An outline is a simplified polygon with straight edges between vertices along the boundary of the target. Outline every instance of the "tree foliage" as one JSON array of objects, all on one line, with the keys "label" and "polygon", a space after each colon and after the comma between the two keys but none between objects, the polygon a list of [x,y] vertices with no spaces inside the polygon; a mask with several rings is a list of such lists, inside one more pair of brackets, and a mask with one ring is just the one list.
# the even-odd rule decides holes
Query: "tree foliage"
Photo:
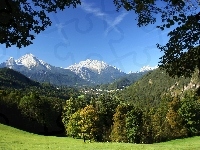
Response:
[{"label": "tree foliage", "polygon": [[78,111],[71,115],[71,116],[67,124],[67,128],[66,132],[67,130],[67,135],[72,137],[75,138],[75,137],[77,138],[81,136],[80,133],[81,135],[81,125],[80,123],[81,119],[80,114],[80,110],[78,110]]},{"label": "tree foliage", "polygon": [[127,138],[129,142],[134,143],[140,143],[140,138],[142,123],[142,112],[141,110],[137,108],[134,108],[126,114],[126,128]]},{"label": "tree foliage", "polygon": [[189,136],[191,136],[198,135],[200,132],[200,102],[197,96],[194,92],[194,91],[189,90],[184,93],[184,96],[181,101],[181,106],[178,111],[180,115],[183,119],[183,123],[187,129],[188,131]]},{"label": "tree foliage", "polygon": [[99,133],[98,129],[99,130],[98,126],[97,126],[99,121],[99,117],[97,111],[92,105],[89,105],[87,106],[80,111],[80,115],[81,119],[79,123],[81,126],[81,132],[86,134],[86,137],[87,135],[89,139],[97,140],[96,139],[97,136]]},{"label": "tree foliage", "polygon": [[153,24],[161,20],[162,24],[156,27],[162,30],[169,28],[176,28],[168,33],[169,41],[163,46],[157,43],[157,47],[165,54],[160,58],[161,60],[159,66],[164,69],[172,76],[183,76],[190,77],[196,68],[200,69],[200,57],[199,53],[200,49],[199,50],[200,41],[199,43],[200,35],[200,14],[199,10],[200,2],[197,0],[163,0],[159,1],[155,0],[114,0],[114,3],[119,10],[122,7],[129,11],[133,11],[138,15],[136,19],[139,27],[148,25],[149,24]]},{"label": "tree foliage", "polygon": [[62,10],[72,5],[75,8],[79,3],[80,5],[80,0],[55,0],[57,1],[49,0],[30,0],[32,1],[26,0],[1,0],[0,11],[0,43],[6,45],[6,47],[10,47],[11,45],[15,45],[19,48],[32,44],[32,40],[35,38],[35,34],[37,34],[44,30],[49,26],[51,25],[51,21],[49,17],[48,18],[47,13],[53,12],[57,12],[58,9]]},{"label": "tree foliage", "polygon": [[44,122],[44,118],[43,109],[47,106],[44,106],[44,101],[41,100],[39,96],[33,93],[31,93],[30,96],[25,96],[20,99],[19,108],[21,109],[23,114],[27,117],[34,120],[40,121],[41,124],[46,123]]},{"label": "tree foliage", "polygon": [[180,102],[180,98],[178,97],[174,97],[172,101],[169,104],[169,109],[167,114],[166,115],[167,122],[169,125],[169,129],[171,133],[170,135],[169,135],[171,139],[186,137],[187,135],[187,131],[184,125],[183,124],[182,119],[183,119],[178,112],[178,110],[181,106]]},{"label": "tree foliage", "polygon": [[[195,69],[196,68],[200,69],[199,45],[200,45],[199,38],[200,40],[200,15],[199,8],[200,4],[199,0],[139,0],[112,0],[118,11],[122,7],[128,11],[133,11],[137,16],[136,20],[139,27],[148,25],[156,23],[157,21],[161,21],[161,24],[156,27],[162,30],[173,27],[174,29],[168,33],[169,41],[163,46],[157,43],[157,47],[165,54],[161,58],[159,66],[162,68],[166,69],[168,73],[172,76],[191,76]],[[32,1],[24,0],[2,0],[0,8],[0,44],[6,44],[6,47],[10,47],[11,45],[15,45],[20,48],[32,44],[32,41],[35,37],[35,33],[37,34],[44,30],[51,25],[51,21],[47,14],[51,12],[57,12],[58,9],[62,10],[66,8],[71,6],[75,8],[77,5],[81,4],[81,0],[66,0],[68,1],[60,0],[55,1],[51,0],[30,0]]]},{"label": "tree foliage", "polygon": [[112,129],[111,137],[112,141],[119,142],[127,142],[128,140],[126,130],[127,130],[126,127],[126,115],[129,110],[130,112],[131,107],[127,106],[129,105],[124,105],[122,104],[117,106],[115,114],[113,116],[113,121],[114,121]]}]

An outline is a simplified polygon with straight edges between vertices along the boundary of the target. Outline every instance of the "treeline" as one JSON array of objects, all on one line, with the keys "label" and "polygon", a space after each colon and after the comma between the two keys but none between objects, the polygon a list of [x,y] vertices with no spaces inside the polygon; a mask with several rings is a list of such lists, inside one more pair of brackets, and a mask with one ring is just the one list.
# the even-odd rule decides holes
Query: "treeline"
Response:
[{"label": "treeline", "polygon": [[31,92],[27,94],[24,94],[18,90],[9,92],[10,91],[0,90],[0,123],[6,124],[20,129],[39,134],[49,135],[62,134],[63,132],[63,126],[61,120],[61,116],[63,100],[58,98],[52,97],[39,96],[38,94]]},{"label": "treeline", "polygon": [[31,92],[36,93],[39,95],[44,95],[47,97],[53,97],[60,98],[65,100],[70,98],[71,97],[76,97],[79,95],[79,91],[77,89],[68,87],[66,86],[53,86],[52,84],[48,83],[47,82],[43,83],[36,82],[28,78],[22,74],[18,72],[8,68],[0,68],[0,90],[4,90],[7,92],[18,91],[22,93],[23,94],[27,94]]},{"label": "treeline", "polygon": [[200,135],[200,97],[198,96],[196,91],[191,90],[187,90],[181,95],[172,95],[168,93],[164,94],[160,100],[160,104],[153,107],[146,108],[144,107],[138,107],[137,105],[126,103],[123,101],[121,101],[116,97],[112,95],[102,95],[98,97],[94,98],[87,102],[76,99],[71,98],[66,101],[63,111],[62,117],[62,121],[65,127],[65,135],[75,138],[82,138],[97,141],[129,142],[132,143],[149,143],[160,142],[174,139],[178,138],[182,138]]}]

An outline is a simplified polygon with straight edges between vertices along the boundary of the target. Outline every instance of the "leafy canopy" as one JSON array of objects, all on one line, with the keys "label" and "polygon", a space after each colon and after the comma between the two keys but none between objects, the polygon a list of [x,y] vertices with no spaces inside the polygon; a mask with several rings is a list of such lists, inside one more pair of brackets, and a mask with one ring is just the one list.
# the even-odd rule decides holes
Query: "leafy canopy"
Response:
[{"label": "leafy canopy", "polygon": [[48,18],[47,13],[54,12],[56,13],[58,9],[63,10],[66,8],[64,7],[70,7],[71,5],[75,8],[79,3],[80,5],[80,0],[30,0],[1,0],[0,11],[0,43],[2,44],[6,44],[6,47],[10,47],[12,45],[16,45],[19,49],[23,46],[25,47],[31,44],[32,44],[32,40],[35,38],[34,33],[38,34],[46,28],[51,25],[51,21],[49,17]]},{"label": "leafy canopy", "polygon": [[167,73],[172,77],[179,76],[191,77],[192,73],[194,72],[196,68],[200,69],[200,47],[199,49],[200,41],[200,0],[114,0],[114,4],[115,4],[118,10],[122,7],[129,11],[133,11],[138,15],[136,19],[139,27],[148,25],[149,24],[153,24],[160,19],[161,19],[162,24],[156,27],[164,31],[164,29],[174,27],[175,29],[169,32],[168,35],[169,39],[166,45],[162,46],[159,44],[156,46],[165,54],[160,58],[159,67],[166,69]]}]

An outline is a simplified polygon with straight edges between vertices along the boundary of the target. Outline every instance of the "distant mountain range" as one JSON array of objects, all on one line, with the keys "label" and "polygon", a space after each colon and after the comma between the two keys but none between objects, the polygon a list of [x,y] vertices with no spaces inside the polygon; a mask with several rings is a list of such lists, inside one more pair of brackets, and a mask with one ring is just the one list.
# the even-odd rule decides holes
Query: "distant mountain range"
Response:
[{"label": "distant mountain range", "polygon": [[109,65],[102,61],[88,59],[85,61],[81,61],[80,63],[73,65],[72,65],[67,68],[83,79],[84,79],[92,83],[98,84],[105,83],[109,83],[117,79],[126,75],[125,73],[113,66]]},{"label": "distant mountain range", "polygon": [[[0,64],[0,68],[6,67],[20,72],[29,78],[39,82],[47,82],[56,85],[80,86],[85,85],[93,85],[109,83],[113,82],[118,79],[127,75],[127,74],[123,72],[117,68],[113,66],[109,65],[102,61],[88,59],[77,64],[72,65],[66,68],[56,67],[49,64],[39,59],[35,56],[32,54],[25,54],[25,55],[16,60],[12,57],[10,57],[7,61]],[[147,67],[147,69],[144,68],[140,71],[143,72],[155,69],[153,68]]]},{"label": "distant mountain range", "polygon": [[0,64],[0,68],[6,67],[17,71],[23,74],[29,78],[36,81],[41,82],[46,82],[57,85],[70,85],[68,86],[79,84],[79,83],[83,84],[87,84],[85,80],[82,79],[77,75],[71,71],[67,69],[65,69],[58,67],[53,66],[44,62],[45,61],[40,60],[32,54],[27,54],[16,60],[12,57],[7,60],[7,61]]},{"label": "distant mountain range", "polygon": [[150,67],[148,64],[147,66],[143,66],[140,70],[139,72],[144,72],[153,70],[158,68],[158,66]]}]

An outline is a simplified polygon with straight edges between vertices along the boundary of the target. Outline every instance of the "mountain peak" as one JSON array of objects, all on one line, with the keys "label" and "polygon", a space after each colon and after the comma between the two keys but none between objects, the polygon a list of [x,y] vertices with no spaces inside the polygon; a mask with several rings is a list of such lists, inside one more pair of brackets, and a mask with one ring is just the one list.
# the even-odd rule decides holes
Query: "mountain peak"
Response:
[{"label": "mountain peak", "polygon": [[[14,58],[10,58],[7,62],[0,64],[0,67],[8,67],[27,75],[28,77],[33,78],[38,81],[43,81],[41,82],[47,81],[45,76],[50,77],[52,78],[47,80],[52,80],[55,76],[63,76],[63,80],[69,77],[73,77],[74,78],[73,82],[75,83],[88,84],[88,83],[97,84],[108,83],[113,81],[125,75],[126,74],[119,69],[102,61],[97,60],[87,59],[84,61],[82,61],[77,64],[72,65],[67,68],[63,69],[62,68],[53,66],[39,59],[32,54],[30,53],[29,53],[22,56],[18,59],[14,60]],[[59,77],[58,77],[59,81],[55,81],[60,83],[60,81]],[[37,77],[34,75],[37,74]],[[61,84],[65,84],[67,83],[63,83]],[[71,83],[68,82],[70,85]],[[61,81],[64,82],[66,81]]]},{"label": "mountain peak", "polygon": [[90,82],[97,83],[98,81],[98,84],[105,83],[112,81],[117,78],[121,77],[122,76],[126,74],[115,67],[110,65],[102,61],[89,59],[84,60],[86,61],[81,61],[77,64],[72,65],[65,69],[69,69],[70,70],[79,76],[83,79],[84,79],[88,81],[92,81]]},{"label": "mountain peak", "polygon": [[16,60],[12,57],[11,57],[6,61],[9,62],[14,62]]},{"label": "mountain peak", "polygon": [[36,56],[31,53],[27,53],[23,56],[27,56],[34,57]]},{"label": "mountain peak", "polygon": [[16,63],[13,57],[11,57],[6,61],[6,65],[8,68],[12,68],[16,66]]},{"label": "mountain peak", "polygon": [[24,55],[19,58],[20,59],[37,59],[37,57],[30,53],[28,53]]},{"label": "mountain peak", "polygon": [[17,60],[16,61],[17,65],[19,65],[24,66],[30,70],[33,69],[36,71],[41,71],[41,70],[45,71],[53,69],[52,68],[52,66],[43,61],[38,59],[37,57],[30,53],[29,53],[27,54],[26,54],[22,56]]},{"label": "mountain peak", "polygon": [[30,54],[26,54],[21,57],[17,60],[16,59],[17,64],[22,65],[23,65],[28,68],[30,69],[31,68],[39,65],[40,64],[40,60],[36,58],[33,54],[29,53]]},{"label": "mountain peak", "polygon": [[100,73],[101,71],[102,70],[108,67],[109,65],[102,61],[95,60],[89,59],[84,60],[86,61],[82,61],[77,64],[69,66],[67,69],[74,70],[80,70],[78,69],[85,67],[83,68],[87,68],[93,71]]},{"label": "mountain peak", "polygon": [[148,64],[147,66],[143,66],[140,70],[139,72],[141,72],[150,71],[155,69],[159,67],[158,66],[150,67]]}]

